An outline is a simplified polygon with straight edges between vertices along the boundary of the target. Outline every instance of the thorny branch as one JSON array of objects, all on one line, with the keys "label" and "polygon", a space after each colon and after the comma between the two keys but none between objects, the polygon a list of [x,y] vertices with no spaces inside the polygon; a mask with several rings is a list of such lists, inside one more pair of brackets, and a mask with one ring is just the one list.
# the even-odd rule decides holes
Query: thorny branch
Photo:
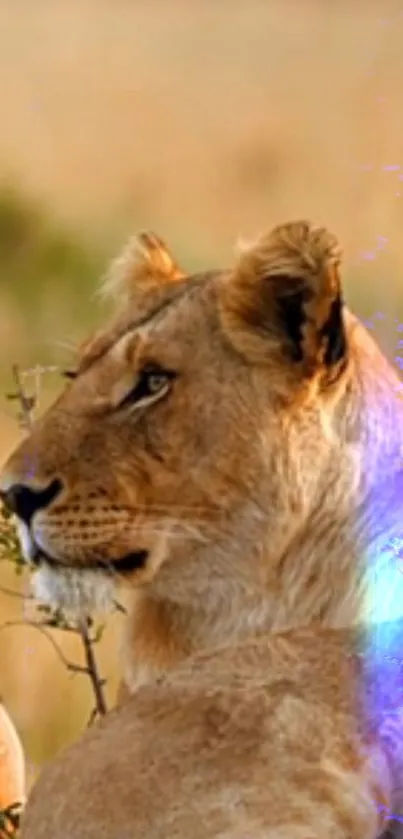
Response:
[{"label": "thorny branch", "polygon": [[107,712],[107,708],[103,691],[103,687],[105,682],[99,675],[96,659],[94,654],[93,643],[89,633],[89,622],[85,619],[79,623],[79,630],[83,641],[86,664],[86,670],[92,681],[96,704],[96,712],[102,715]]},{"label": "thorny branch", "polygon": [[[102,627],[95,634],[91,633],[92,623],[90,618],[84,617],[76,624],[71,624],[60,611],[52,611],[47,607],[37,607],[45,616],[40,620],[31,620],[25,621],[25,625],[32,626],[45,635],[54,648],[60,660],[71,673],[79,673],[87,675],[90,679],[95,701],[95,706],[91,715],[90,723],[99,715],[103,715],[108,711],[104,691],[105,681],[100,675],[94,651],[94,644],[100,640]],[[18,418],[21,425],[25,430],[30,430],[33,423],[35,409],[38,405],[39,395],[39,378],[46,368],[36,368],[36,386],[34,395],[27,395],[23,385],[24,374],[20,372],[18,365],[13,364],[12,371],[15,390],[11,393],[6,395],[8,399],[18,402],[19,408]],[[48,629],[57,629],[68,632],[76,632],[80,636],[84,652],[85,662],[84,666],[77,665],[67,659]],[[16,537],[6,515],[3,514],[3,524],[0,520],[0,556],[12,555],[16,561],[16,570],[21,570],[22,562]],[[11,589],[1,588],[4,592],[13,596],[19,596],[28,599]],[[18,624],[9,622],[4,627]]]},{"label": "thorny branch", "polygon": [[20,413],[18,414],[18,418],[23,428],[27,430],[31,428],[33,420],[33,412],[38,400],[38,396],[28,396],[25,392],[23,388],[20,371],[17,364],[12,365],[12,373],[16,388],[15,392],[6,395],[8,400],[14,400],[18,401],[20,408]]}]

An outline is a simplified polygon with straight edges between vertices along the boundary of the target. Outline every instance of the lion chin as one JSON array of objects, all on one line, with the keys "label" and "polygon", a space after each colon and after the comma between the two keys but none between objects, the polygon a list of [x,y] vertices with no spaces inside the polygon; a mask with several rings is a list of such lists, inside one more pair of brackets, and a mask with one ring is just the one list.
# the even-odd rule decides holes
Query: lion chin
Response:
[{"label": "lion chin", "polygon": [[32,588],[35,599],[42,604],[62,611],[68,617],[78,619],[95,613],[104,614],[112,611],[116,597],[116,586],[113,578],[97,570],[78,571],[70,568],[56,569],[44,563],[32,576]]}]

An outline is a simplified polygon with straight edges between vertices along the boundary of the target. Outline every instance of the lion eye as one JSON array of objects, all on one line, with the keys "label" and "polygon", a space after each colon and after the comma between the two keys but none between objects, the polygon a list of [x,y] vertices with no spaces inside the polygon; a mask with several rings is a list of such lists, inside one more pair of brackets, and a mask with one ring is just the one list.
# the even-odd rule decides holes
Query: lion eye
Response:
[{"label": "lion eye", "polygon": [[164,388],[169,381],[168,375],[164,372],[146,372],[142,374],[145,378],[145,384],[147,389],[149,393],[153,395],[159,392],[163,388]]},{"label": "lion eye", "polygon": [[143,368],[140,372],[135,386],[125,397],[120,403],[120,408],[136,404],[148,398],[154,397],[167,391],[171,382],[175,376],[174,371],[168,371],[151,365]]}]

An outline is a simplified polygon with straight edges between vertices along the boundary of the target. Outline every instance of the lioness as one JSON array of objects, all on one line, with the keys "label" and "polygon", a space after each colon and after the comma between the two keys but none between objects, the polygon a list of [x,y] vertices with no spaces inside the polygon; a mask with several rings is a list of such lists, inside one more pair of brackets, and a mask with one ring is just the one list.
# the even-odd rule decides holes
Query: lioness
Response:
[{"label": "lioness", "polygon": [[401,531],[403,412],[397,377],[370,337],[343,304],[339,278],[340,248],[332,233],[303,221],[282,225],[243,248],[232,269],[188,276],[177,265],[163,243],[151,233],[134,238],[111,269],[105,285],[117,303],[111,323],[83,347],[72,381],[5,465],[0,483],[4,502],[15,515],[25,556],[34,567],[37,596],[63,607],[88,611],[111,600],[117,581],[130,592],[130,613],[126,623],[123,660],[125,686],[132,696],[45,769],[32,795],[23,823],[22,839],[124,839],[170,837],[177,839],[292,839],[376,837],[387,824],[395,784],[393,760],[379,737],[381,713],[369,704],[369,690],[352,627],[370,608],[377,617],[372,575],[391,558],[383,549]]}]

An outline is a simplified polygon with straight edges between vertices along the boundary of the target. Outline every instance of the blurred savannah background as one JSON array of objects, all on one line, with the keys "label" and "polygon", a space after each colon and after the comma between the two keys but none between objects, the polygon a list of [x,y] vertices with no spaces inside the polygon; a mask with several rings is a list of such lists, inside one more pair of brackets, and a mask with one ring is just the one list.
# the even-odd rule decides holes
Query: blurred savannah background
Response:
[{"label": "blurred savannah background", "polygon": [[[21,433],[15,418],[15,405],[5,398],[13,387],[10,368],[15,361],[23,371],[40,364],[69,367],[72,348],[103,315],[92,295],[98,275],[131,231],[152,227],[168,241],[185,267],[230,264],[235,241],[289,218],[306,216],[334,228],[344,245],[347,302],[372,326],[386,351],[400,364],[399,324],[403,317],[403,50],[403,14],[399,3],[386,0],[105,0],[0,0],[0,459],[4,458]],[[39,766],[85,727],[93,704],[87,679],[67,673],[47,638],[25,625],[0,629],[0,691],[21,733],[34,776]],[[113,618],[97,651],[100,669],[108,679],[108,698],[112,702],[117,680],[118,618]],[[0,623],[24,621],[27,608],[20,598],[0,593]],[[29,586],[27,576],[17,577],[9,562],[0,563],[0,585],[21,592]],[[60,383],[57,373],[49,372],[41,378],[42,406],[55,394]],[[66,655],[80,662],[83,650],[74,638],[57,635]]]}]

